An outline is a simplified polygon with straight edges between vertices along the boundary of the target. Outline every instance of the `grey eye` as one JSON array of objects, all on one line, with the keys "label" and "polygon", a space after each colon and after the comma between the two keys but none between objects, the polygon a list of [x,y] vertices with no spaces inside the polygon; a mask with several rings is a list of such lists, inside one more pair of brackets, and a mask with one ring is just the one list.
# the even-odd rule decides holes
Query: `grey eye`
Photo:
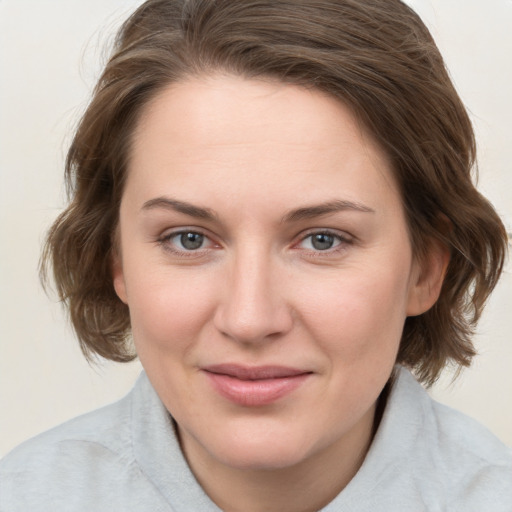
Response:
[{"label": "grey eye", "polygon": [[176,240],[184,249],[189,250],[195,250],[201,248],[204,242],[204,235],[194,232],[186,232],[176,235]]},{"label": "grey eye", "polygon": [[322,250],[326,250],[330,249],[334,246],[335,242],[335,236],[327,233],[318,233],[311,236],[311,245],[314,249],[322,251]]}]

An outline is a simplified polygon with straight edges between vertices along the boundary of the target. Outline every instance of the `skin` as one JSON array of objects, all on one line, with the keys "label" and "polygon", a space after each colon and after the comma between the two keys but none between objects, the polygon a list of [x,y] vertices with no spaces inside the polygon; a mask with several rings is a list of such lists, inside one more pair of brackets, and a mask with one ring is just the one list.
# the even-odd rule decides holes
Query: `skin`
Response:
[{"label": "skin", "polygon": [[[371,441],[376,402],[392,371],[406,317],[427,311],[437,299],[448,259],[446,251],[435,245],[421,266],[414,260],[400,196],[386,155],[363,130],[349,109],[338,101],[319,92],[268,81],[217,75],[190,79],[168,87],[145,107],[135,132],[127,181],[120,209],[118,256],[113,263],[114,286],[120,298],[129,306],[135,345],[142,363],[156,391],[176,421],[182,449],[195,476],[212,499],[225,511],[316,511],[334,498],[358,471]],[[217,393],[203,368],[220,363],[288,366],[310,372],[304,382],[290,393],[270,404],[254,407],[234,403]],[[197,250],[183,247],[181,232],[200,233],[204,238]],[[311,234],[328,233],[333,247],[318,249]]]}]

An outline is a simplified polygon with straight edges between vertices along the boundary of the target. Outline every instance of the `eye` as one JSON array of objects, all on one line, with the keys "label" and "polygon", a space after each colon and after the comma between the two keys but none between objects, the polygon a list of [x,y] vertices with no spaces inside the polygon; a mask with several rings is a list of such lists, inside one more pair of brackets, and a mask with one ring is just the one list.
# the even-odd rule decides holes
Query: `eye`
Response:
[{"label": "eye", "polygon": [[170,242],[182,249],[189,251],[200,249],[203,245],[205,241],[205,237],[203,234],[189,231],[176,234],[170,238]]},{"label": "eye", "polygon": [[351,242],[346,238],[342,237],[341,235],[330,232],[322,231],[308,234],[299,243],[300,248],[313,251],[327,251],[338,248],[338,246]]},{"label": "eye", "polygon": [[186,255],[184,254],[199,253],[215,246],[214,242],[206,235],[200,232],[192,230],[185,230],[183,229],[179,231],[174,231],[163,236],[157,241],[167,251],[177,254]]}]

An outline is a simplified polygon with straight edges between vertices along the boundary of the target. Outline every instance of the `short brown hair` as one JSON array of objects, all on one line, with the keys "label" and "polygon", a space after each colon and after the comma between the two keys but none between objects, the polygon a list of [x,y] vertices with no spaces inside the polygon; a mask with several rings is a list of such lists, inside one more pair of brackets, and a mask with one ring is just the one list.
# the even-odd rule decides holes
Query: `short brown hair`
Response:
[{"label": "short brown hair", "polygon": [[502,271],[507,246],[507,233],[492,206],[475,188],[470,177],[475,161],[475,142],[470,120],[453,86],[434,41],[417,14],[398,0],[148,0],[127,20],[118,33],[113,53],[98,83],[91,102],[78,127],[67,157],[66,174],[70,203],[50,229],[42,257],[43,280],[51,264],[59,296],[67,306],[82,349],[88,357],[94,353],[119,362],[135,358],[131,348],[129,311],[114,292],[111,273],[111,259],[133,130],[142,109],[165,86],[188,77],[222,71],[249,78],[263,77],[324,91],[348,105],[390,156],[404,205],[415,255],[421,258],[433,240],[440,241],[451,249],[451,258],[439,300],[426,314],[406,319],[397,361],[410,366],[424,383],[431,384],[448,362],[467,366],[475,352],[471,342],[472,333],[487,298]]}]

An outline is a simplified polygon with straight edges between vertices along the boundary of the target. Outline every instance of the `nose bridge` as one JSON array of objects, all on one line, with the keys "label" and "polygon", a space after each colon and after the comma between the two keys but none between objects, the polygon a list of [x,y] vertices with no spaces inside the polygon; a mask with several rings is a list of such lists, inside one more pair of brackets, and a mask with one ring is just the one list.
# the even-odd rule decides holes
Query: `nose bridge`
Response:
[{"label": "nose bridge", "polygon": [[267,248],[253,244],[248,244],[234,251],[231,263],[230,281],[226,283],[226,288],[217,315],[217,327],[226,335],[241,342],[252,342],[264,340],[270,336],[286,332],[291,327],[291,316],[284,295],[276,256],[272,257],[271,251]]}]

